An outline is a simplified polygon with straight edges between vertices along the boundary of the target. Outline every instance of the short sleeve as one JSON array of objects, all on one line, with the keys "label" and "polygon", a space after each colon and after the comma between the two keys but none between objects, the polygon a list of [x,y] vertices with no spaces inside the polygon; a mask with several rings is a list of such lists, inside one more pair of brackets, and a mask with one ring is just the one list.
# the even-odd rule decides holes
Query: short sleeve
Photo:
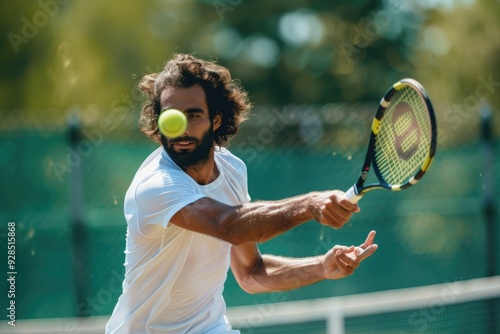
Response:
[{"label": "short sleeve", "polygon": [[136,199],[138,215],[139,230],[144,234],[148,227],[147,225],[157,225],[166,228],[174,215],[184,207],[206,196],[201,193],[192,179],[187,174],[176,171],[172,171],[168,172],[162,171],[137,186]]}]

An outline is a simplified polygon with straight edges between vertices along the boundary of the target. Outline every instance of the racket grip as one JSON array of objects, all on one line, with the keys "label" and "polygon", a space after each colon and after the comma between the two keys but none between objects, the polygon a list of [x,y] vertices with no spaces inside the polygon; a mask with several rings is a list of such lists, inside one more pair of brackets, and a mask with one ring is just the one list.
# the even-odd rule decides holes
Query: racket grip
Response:
[{"label": "racket grip", "polygon": [[354,204],[358,202],[362,197],[363,196],[358,195],[356,186],[354,184],[349,190],[345,192],[345,196],[350,202]]}]

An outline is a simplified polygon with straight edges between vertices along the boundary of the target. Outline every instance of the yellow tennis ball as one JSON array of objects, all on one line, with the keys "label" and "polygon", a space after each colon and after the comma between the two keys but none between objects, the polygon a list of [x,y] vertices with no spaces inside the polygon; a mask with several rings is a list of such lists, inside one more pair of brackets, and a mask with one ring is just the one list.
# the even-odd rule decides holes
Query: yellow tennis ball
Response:
[{"label": "yellow tennis ball", "polygon": [[181,136],[185,131],[187,127],[187,120],[183,112],[176,109],[168,109],[163,111],[160,115],[158,119],[158,125],[160,132],[164,135],[169,138],[175,138]]}]

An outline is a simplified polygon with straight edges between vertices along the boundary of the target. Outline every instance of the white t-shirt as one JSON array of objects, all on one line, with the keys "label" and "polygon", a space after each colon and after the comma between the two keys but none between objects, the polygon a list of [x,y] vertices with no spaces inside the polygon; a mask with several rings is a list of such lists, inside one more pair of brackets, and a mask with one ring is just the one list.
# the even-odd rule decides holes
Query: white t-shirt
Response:
[{"label": "white t-shirt", "polygon": [[127,233],[125,267],[126,272],[121,295],[106,328],[106,333],[240,333],[232,330],[224,315],[226,307],[222,294],[229,267],[231,244],[210,236],[190,231],[169,223],[173,215],[185,206],[204,197],[209,197],[233,206],[249,202],[246,165],[226,149],[215,152],[215,162],[220,173],[219,177],[208,185],[199,185],[173,162],[161,146],[151,154],[139,168],[125,196],[125,215],[128,225]]}]

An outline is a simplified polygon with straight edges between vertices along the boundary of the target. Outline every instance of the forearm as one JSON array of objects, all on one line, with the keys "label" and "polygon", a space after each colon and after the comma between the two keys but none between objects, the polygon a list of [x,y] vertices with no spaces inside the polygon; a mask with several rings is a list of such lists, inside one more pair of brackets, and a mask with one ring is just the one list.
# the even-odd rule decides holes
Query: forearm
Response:
[{"label": "forearm", "polygon": [[245,284],[245,291],[252,293],[259,293],[291,290],[312,284],[325,279],[325,275],[323,267],[323,256],[319,256],[306,258],[287,258],[269,255],[263,255],[261,262],[249,276],[248,274]]},{"label": "forearm", "polygon": [[248,203],[238,207],[225,213],[218,222],[222,235],[234,244],[239,244],[249,242],[263,242],[292,228],[314,218],[313,210],[310,205],[310,197],[313,194],[307,194],[287,199],[278,201]]},{"label": "forearm", "polygon": [[352,274],[362,261],[373,254],[378,247],[374,242],[375,231],[370,231],[364,243],[358,246],[348,246],[336,245],[325,254],[320,256],[305,258],[287,258],[269,255],[261,255],[256,244],[246,244],[238,246],[233,246],[231,254],[231,268],[237,281],[242,288],[249,293],[258,293],[291,290],[318,282],[327,279],[341,279]]}]

